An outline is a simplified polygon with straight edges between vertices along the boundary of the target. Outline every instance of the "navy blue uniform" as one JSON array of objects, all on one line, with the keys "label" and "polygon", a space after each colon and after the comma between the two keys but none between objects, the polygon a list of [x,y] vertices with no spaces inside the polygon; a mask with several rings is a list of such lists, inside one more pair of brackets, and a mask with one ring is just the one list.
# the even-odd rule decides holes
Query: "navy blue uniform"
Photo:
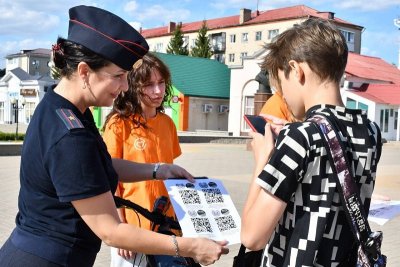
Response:
[{"label": "navy blue uniform", "polygon": [[26,252],[36,255],[63,266],[92,266],[101,244],[101,240],[95,235],[85,223],[74,208],[71,201],[89,198],[110,191],[114,194],[117,184],[117,174],[113,168],[111,158],[101,137],[96,127],[91,113],[88,108],[83,115],[72,103],[50,90],[45,96],[38,106],[28,128],[22,151],[20,175],[21,188],[19,195],[19,212],[16,218],[16,227],[11,236],[12,243],[18,248]]}]

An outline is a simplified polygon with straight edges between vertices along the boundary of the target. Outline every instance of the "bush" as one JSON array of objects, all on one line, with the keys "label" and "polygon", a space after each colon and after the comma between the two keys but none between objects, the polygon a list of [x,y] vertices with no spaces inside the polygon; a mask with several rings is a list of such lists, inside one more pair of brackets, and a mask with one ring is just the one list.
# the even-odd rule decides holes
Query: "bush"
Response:
[{"label": "bush", "polygon": [[1,132],[0,130],[0,141],[16,141],[14,140],[22,141],[24,140],[25,134],[21,134],[19,132],[17,138],[15,138],[15,133],[9,133]]}]

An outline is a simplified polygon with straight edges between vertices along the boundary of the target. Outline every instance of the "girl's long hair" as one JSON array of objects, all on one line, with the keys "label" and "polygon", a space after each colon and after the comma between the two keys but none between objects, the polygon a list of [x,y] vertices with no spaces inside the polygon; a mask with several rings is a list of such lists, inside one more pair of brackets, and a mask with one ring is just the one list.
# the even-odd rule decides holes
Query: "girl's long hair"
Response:
[{"label": "girl's long hair", "polygon": [[128,75],[128,89],[126,92],[122,92],[114,101],[111,112],[107,116],[103,127],[103,131],[112,117],[116,114],[116,122],[120,119],[132,119],[136,128],[142,126],[146,129],[146,121],[143,115],[143,111],[141,106],[141,102],[144,96],[144,86],[150,81],[153,70],[158,70],[165,83],[165,93],[163,101],[163,104],[156,108],[157,112],[165,113],[164,104],[170,107],[170,102],[172,97],[173,91],[170,72],[167,66],[155,55],[149,52],[142,59],[142,64],[139,66],[131,70]]}]

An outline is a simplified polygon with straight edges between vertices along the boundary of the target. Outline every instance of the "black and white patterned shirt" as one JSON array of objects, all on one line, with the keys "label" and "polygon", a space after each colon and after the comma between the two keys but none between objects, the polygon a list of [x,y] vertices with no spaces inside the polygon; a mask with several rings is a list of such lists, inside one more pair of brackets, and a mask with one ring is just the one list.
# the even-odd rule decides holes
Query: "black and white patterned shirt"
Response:
[{"label": "black and white patterned shirt", "polygon": [[[354,240],[353,235],[346,219],[336,187],[336,182],[322,138],[316,125],[310,122],[300,122],[286,125],[280,133],[276,143],[276,150],[256,181],[260,186],[287,203],[287,207],[273,233],[264,253],[265,257],[262,266],[335,266],[349,257]],[[353,110],[335,106],[325,105],[313,106],[307,113],[305,117],[310,118],[315,112],[323,113],[338,126],[339,135],[345,144],[347,154],[352,164],[350,169],[355,178],[360,190],[361,199],[368,212],[375,181],[377,165],[381,154],[381,136],[379,128],[375,123],[368,120],[365,112],[360,110]]]}]

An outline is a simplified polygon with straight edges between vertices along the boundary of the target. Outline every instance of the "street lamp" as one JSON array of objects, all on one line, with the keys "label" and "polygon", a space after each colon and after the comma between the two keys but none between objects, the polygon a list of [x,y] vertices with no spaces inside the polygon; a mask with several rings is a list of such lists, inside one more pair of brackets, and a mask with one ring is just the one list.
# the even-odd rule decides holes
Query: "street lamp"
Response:
[{"label": "street lamp", "polygon": [[[26,103],[25,99],[23,96],[20,101],[18,98],[13,98],[11,99],[11,103],[13,107],[14,111],[16,125],[16,129],[15,140],[16,142],[18,139],[18,132],[19,114],[19,110],[22,110],[24,107]],[[19,101],[21,105],[20,107],[19,105]]]}]

